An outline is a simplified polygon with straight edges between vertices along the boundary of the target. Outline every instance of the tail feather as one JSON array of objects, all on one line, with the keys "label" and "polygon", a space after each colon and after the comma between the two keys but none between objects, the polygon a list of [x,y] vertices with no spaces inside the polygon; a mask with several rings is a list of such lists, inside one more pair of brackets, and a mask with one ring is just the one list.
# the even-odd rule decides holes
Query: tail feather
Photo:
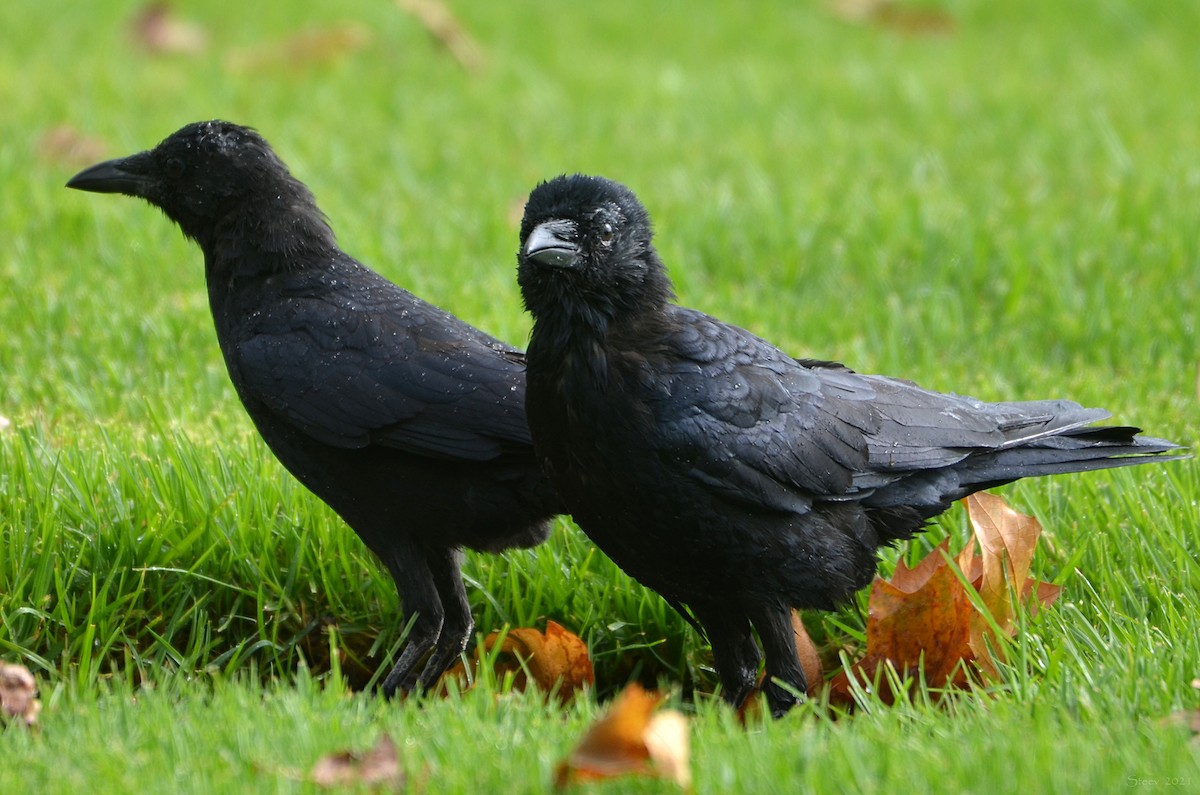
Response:
[{"label": "tail feather", "polygon": [[964,491],[959,496],[1021,478],[1114,468],[1186,458],[1186,454],[1168,454],[1182,447],[1166,440],[1137,436],[1137,427],[1084,427],[1061,435],[1041,438],[1024,446],[1007,448],[967,458],[959,467],[959,479]]},{"label": "tail feather", "polygon": [[995,449],[969,451],[962,459],[947,467],[912,471],[903,475],[891,474],[886,482],[872,482],[864,477],[859,483],[866,488],[860,497],[871,507],[889,509],[907,505],[913,507],[927,518],[941,512],[953,502],[975,492],[1028,477],[1092,471],[1188,458],[1189,454],[1181,446],[1164,439],[1138,436],[1139,428],[1116,426],[1089,426],[1069,430],[1057,435],[1039,437],[1020,446],[1006,446]]}]

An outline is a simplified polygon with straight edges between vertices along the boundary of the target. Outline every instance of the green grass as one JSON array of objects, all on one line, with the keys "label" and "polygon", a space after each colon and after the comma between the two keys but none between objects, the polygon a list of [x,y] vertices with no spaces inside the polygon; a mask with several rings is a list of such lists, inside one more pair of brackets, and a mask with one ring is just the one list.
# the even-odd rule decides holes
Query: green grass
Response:
[{"label": "green grass", "polygon": [[[952,33],[914,36],[885,26],[844,22],[817,2],[606,4],[452,3],[488,55],[484,70],[469,75],[393,4],[361,1],[305,7],[187,3],[187,13],[209,33],[201,56],[141,54],[125,32],[137,3],[106,0],[64,8],[1,4],[0,114],[0,415],[12,421],[0,434],[0,657],[36,671],[46,705],[40,733],[1,730],[0,791],[293,791],[321,753],[369,746],[382,730],[396,737],[415,791],[545,791],[554,764],[602,706],[592,697],[566,711],[498,693],[500,685],[419,707],[349,696],[398,644],[394,588],[350,531],[282,471],[252,431],[225,376],[209,320],[199,253],[155,210],[127,199],[66,192],[62,183],[87,161],[46,154],[42,136],[62,124],[103,142],[93,159],[144,149],[188,121],[219,116],[257,126],[317,196],[347,250],[420,295],[519,345],[529,332],[514,279],[515,212],[535,181],[567,171],[598,172],[631,184],[651,210],[682,302],[740,323],[790,350],[993,400],[1069,396],[1187,445],[1197,445],[1200,284],[1200,105],[1194,101],[1200,9],[1170,2],[920,3],[953,15]],[[1103,791],[1200,787],[1196,745],[1160,718],[1199,705],[1200,464],[1193,462],[1017,483],[1003,494],[1046,526],[1034,574],[1066,586],[1061,601],[1026,625],[1000,683],[935,707],[926,691],[891,709],[869,700],[849,719],[814,703],[782,722],[743,729],[705,696],[691,703],[697,791]],[[589,641],[602,696],[634,676],[688,692],[713,686],[706,648],[658,598],[632,583],[564,521],[546,546],[501,557],[469,556],[466,572],[479,630],[557,620]],[[366,46],[323,60],[270,60],[238,69],[236,56],[349,20],[369,33]],[[838,614],[809,616],[816,638],[853,656],[861,645],[866,594]],[[915,545],[966,535],[958,508]]]}]

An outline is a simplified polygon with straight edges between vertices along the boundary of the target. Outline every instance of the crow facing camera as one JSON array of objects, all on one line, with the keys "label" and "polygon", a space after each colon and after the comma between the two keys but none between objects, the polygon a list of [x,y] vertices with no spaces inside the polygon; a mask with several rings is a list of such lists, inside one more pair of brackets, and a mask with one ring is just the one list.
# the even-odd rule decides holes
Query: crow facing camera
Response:
[{"label": "crow facing camera", "polygon": [[674,303],[672,285],[653,246],[649,215],[630,189],[607,179],[577,175],[543,182],[530,195],[521,227],[517,277],[534,325],[528,351],[528,418],[537,455],[579,526],[626,572],[656,591],[708,636],[726,700],[738,706],[752,690],[764,656],[767,700],[776,717],[785,713],[808,688],[793,642],[791,608],[834,608],[872,580],[878,547],[909,537],[960,497],[1024,477],[1108,468],[1180,458],[1169,441],[1140,436],[1137,428],[1093,425],[1109,413],[1064,400],[994,403],[925,390],[907,381],[857,373],[836,362],[796,359],[743,329]]}]

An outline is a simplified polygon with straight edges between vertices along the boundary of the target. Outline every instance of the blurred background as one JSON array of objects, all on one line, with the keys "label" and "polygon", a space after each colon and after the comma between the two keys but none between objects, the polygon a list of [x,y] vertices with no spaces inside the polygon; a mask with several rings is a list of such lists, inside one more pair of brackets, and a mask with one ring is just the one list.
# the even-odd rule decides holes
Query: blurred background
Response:
[{"label": "blurred background", "polygon": [[[62,191],[64,179],[93,161],[147,148],[190,120],[223,118],[257,127],[315,193],[347,250],[419,294],[516,343],[528,333],[512,275],[516,224],[526,192],[539,180],[570,170],[603,174],[631,185],[649,206],[683,303],[699,304],[804,354],[843,358],[860,368],[919,375],[936,387],[988,391],[993,378],[972,372],[1022,356],[1021,370],[1036,384],[1104,388],[1081,369],[1109,368],[1115,378],[1137,363],[1194,344],[1197,283],[1194,225],[1200,203],[1200,105],[1191,89],[1200,73],[1200,9],[1190,4],[1117,2],[890,2],[608,3],[580,6],[416,0],[301,4],[144,3],[107,0],[86,5],[15,2],[2,9],[0,163],[7,244],[0,265],[6,304],[75,305],[84,341],[29,339],[11,325],[0,348],[5,369],[63,356],[103,356],[109,335],[144,334],[148,368],[123,384],[105,383],[105,368],[80,365],[53,399],[35,383],[9,384],[7,416],[31,410],[111,416],[131,411],[126,386],[150,397],[171,375],[154,370],[154,352],[197,344],[209,366],[170,385],[169,414],[190,420],[229,402],[206,325],[202,275],[195,251],[148,210]],[[1138,373],[1155,380],[1152,400],[1194,389],[1194,355],[1180,373]],[[175,337],[159,341],[134,321],[166,306]],[[73,296],[111,290],[95,318]],[[75,255],[64,264],[60,243],[70,240]],[[1035,388],[1004,383],[1015,397]]]}]

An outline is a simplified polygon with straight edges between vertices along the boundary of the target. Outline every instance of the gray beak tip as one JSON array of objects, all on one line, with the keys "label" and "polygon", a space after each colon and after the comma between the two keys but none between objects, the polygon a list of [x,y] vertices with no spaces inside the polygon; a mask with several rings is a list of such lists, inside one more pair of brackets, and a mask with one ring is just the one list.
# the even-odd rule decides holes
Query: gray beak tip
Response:
[{"label": "gray beak tip", "polygon": [[576,267],[579,261],[579,248],[570,238],[574,237],[577,231],[576,225],[571,221],[553,220],[540,224],[532,230],[525,242],[523,253],[528,259],[541,265],[557,268],[570,269]]}]

